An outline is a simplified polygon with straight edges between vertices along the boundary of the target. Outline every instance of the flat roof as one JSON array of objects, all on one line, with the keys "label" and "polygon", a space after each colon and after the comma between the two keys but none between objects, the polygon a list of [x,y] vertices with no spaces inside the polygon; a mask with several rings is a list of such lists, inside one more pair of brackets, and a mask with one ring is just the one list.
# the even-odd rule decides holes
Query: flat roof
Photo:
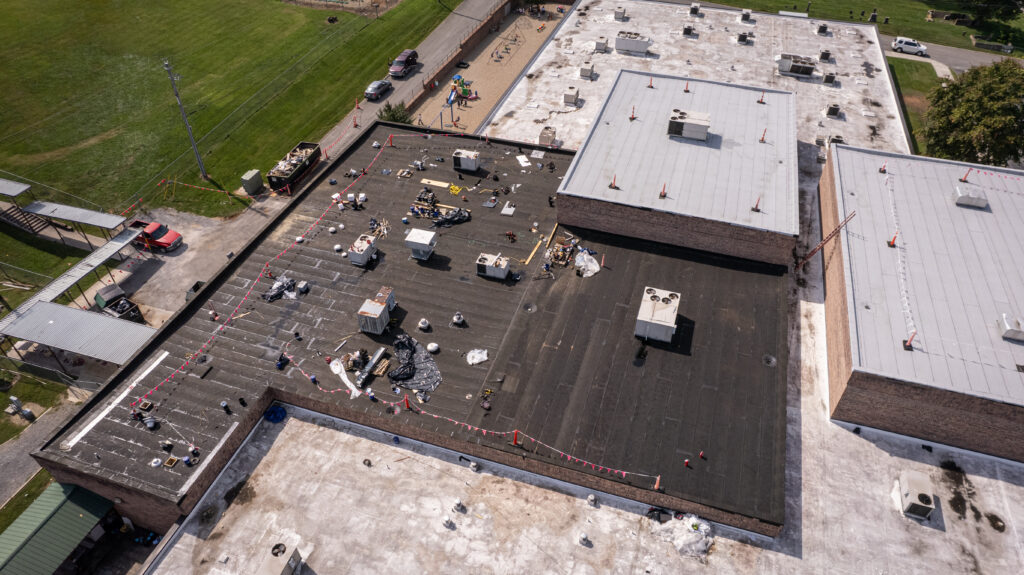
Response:
[{"label": "flat roof", "polygon": [[64,273],[39,290],[17,308],[0,319],[0,334],[7,334],[7,329],[10,324],[32,307],[36,302],[51,302],[69,289],[81,280],[89,273],[115,255],[122,249],[131,245],[132,242],[143,230],[130,228],[121,231],[110,240],[86,256]]},{"label": "flat roof", "polygon": [[32,187],[28,184],[25,184],[20,182],[8,180],[0,178],[0,195],[14,198],[27,191]]},{"label": "flat roof", "polygon": [[[583,143],[621,69],[717,81],[796,93],[797,133],[802,146],[809,146],[809,162],[801,162],[801,169],[816,170],[814,143],[839,133],[850,144],[906,153],[911,152],[875,25],[755,13],[749,23],[740,23],[740,11],[702,7],[700,16],[690,16],[688,3],[681,4],[631,0],[589,0],[567,14],[559,29],[499,104],[477,133],[535,143],[543,127],[552,126],[563,148],[578,149]],[[776,59],[782,53],[810,57],[818,62],[814,76],[810,79],[779,74]],[[639,32],[653,41],[648,55],[614,51],[615,39],[619,31]],[[583,106],[573,110],[562,102],[567,86],[578,87]],[[589,62],[597,73],[589,80],[580,77],[580,68]],[[839,104],[841,115],[828,118],[823,112],[830,103]],[[616,7],[625,8],[628,21],[616,21],[613,14]],[[609,51],[595,54],[595,43],[604,36]],[[822,73],[836,73],[836,84],[823,84]],[[746,45],[736,42],[739,32],[752,34]],[[818,61],[822,49],[831,51],[828,62]],[[818,25],[824,23],[830,28],[826,35],[817,34]],[[695,35],[683,36],[683,27],[692,24]]]},{"label": "flat roof", "polygon": [[41,301],[35,303],[6,326],[3,333],[10,336],[54,347],[81,355],[122,365],[143,346],[157,330],[145,325],[112,317],[102,313],[78,309],[54,303]]},{"label": "flat roof", "polygon": [[[856,215],[841,231],[851,328],[853,366],[890,377],[1024,406],[1024,345],[1003,339],[997,323],[1005,312],[1010,319],[1024,317],[1024,171],[914,156],[908,156],[836,145],[832,152],[840,221],[855,210]],[[979,190],[989,201],[986,209],[957,206],[954,199],[957,188]],[[913,352],[904,351],[902,343],[914,330]],[[886,245],[899,229],[895,249]],[[958,181],[967,174],[968,184]],[[886,174],[878,173],[885,164]]]},{"label": "flat roof", "polygon": [[[147,393],[162,423],[160,438],[181,442],[175,431],[195,442],[208,463],[238,422],[267,393],[331,412],[452,438],[459,445],[479,445],[650,490],[659,474],[666,494],[778,524],[783,520],[788,277],[768,266],[584,230],[569,230],[605,260],[605,268],[590,279],[556,266],[554,280],[541,277],[545,249],[540,237],[554,229],[556,210],[547,203],[573,157],[564,151],[543,151],[544,170],[521,167],[519,144],[457,136],[425,135],[411,129],[380,125],[369,130],[292,209],[235,258],[235,266],[191,306],[173,329],[165,329],[131,367],[117,376],[37,455],[177,503],[203,467],[152,468],[148,462],[162,454],[151,430],[126,418],[131,400]],[[395,335],[405,332],[442,350],[433,356],[444,380],[420,408],[438,417],[386,413],[383,403],[349,399],[339,378],[330,372],[325,357],[386,346],[390,354]],[[433,190],[441,203],[472,209],[472,220],[439,231],[438,245],[430,261],[413,260],[403,242],[404,230],[425,225],[411,217],[408,229],[399,222],[423,187]],[[680,327],[672,344],[648,346],[644,359],[633,333],[643,291],[649,285],[680,293]],[[389,316],[397,321],[383,337],[358,333],[357,311],[382,285],[392,286],[398,306]],[[347,244],[367,229],[370,218],[392,222],[389,234],[378,241],[379,259],[368,270],[354,266],[332,247]],[[310,293],[269,303],[258,297],[270,286],[267,278],[254,285],[269,260],[271,273],[309,282]],[[344,173],[371,166],[349,191],[368,195],[364,211],[340,210],[330,202]],[[476,275],[476,261],[481,251],[510,257],[521,281],[498,281]],[[460,179],[449,161],[455,149],[480,150],[483,171]],[[470,429],[519,430],[538,440],[526,449],[511,447],[507,438]],[[518,207],[511,218],[482,205],[492,190]],[[471,367],[463,356],[472,349],[487,349],[490,360]],[[245,299],[226,328],[209,320],[210,305],[225,317]],[[427,170],[402,179],[397,172],[426,157]],[[695,473],[682,464],[704,450],[709,462]],[[378,398],[393,397],[386,377],[371,381]],[[274,365],[285,345],[295,360],[280,372]],[[202,363],[182,364],[215,334],[217,339],[202,352]],[[554,449],[600,465],[603,471],[562,458]],[[482,390],[494,389],[489,412],[479,407]],[[448,182],[464,186],[465,203],[448,192]],[[464,314],[466,327],[448,327],[456,310]],[[640,474],[614,480],[607,468]],[[386,142],[393,132],[395,147],[373,148],[372,141]],[[429,333],[415,328],[421,317],[433,324]],[[219,407],[225,397],[231,399],[231,416]],[[509,243],[506,231],[517,233],[518,242]],[[306,374],[316,375],[321,387],[313,386]],[[248,397],[248,408],[234,402]]]},{"label": "flat roof", "polygon": [[50,202],[36,201],[20,209],[26,212],[43,217],[57,219],[90,225],[110,230],[124,224],[125,218],[121,216]]},{"label": "flat roof", "polygon": [[[799,234],[796,116],[796,100],[793,93],[628,70],[621,70],[561,186],[559,193],[713,220],[795,236]],[[692,113],[711,116],[706,142],[668,134],[669,119]],[[659,197],[664,187],[666,198]],[[750,209],[757,203],[760,211]]]}]

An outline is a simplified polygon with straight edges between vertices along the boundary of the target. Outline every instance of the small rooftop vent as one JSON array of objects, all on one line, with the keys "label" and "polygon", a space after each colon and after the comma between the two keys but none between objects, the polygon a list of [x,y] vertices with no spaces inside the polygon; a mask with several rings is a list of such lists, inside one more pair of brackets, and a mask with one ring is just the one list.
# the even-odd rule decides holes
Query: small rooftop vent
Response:
[{"label": "small rooftop vent", "polygon": [[693,25],[684,25],[683,31],[683,35],[689,37],[694,35],[694,29]]},{"label": "small rooftop vent", "polygon": [[669,119],[668,132],[669,136],[677,136],[685,138],[703,141],[707,141],[710,124],[710,114],[703,113],[674,109]]},{"label": "small rooftop vent", "polygon": [[1001,332],[1001,338],[1021,343],[1024,343],[1024,319],[1018,318],[1013,318],[1009,317],[1004,312],[1001,316],[998,322],[998,326]]},{"label": "small rooftop vent", "polygon": [[742,32],[738,34],[737,39],[737,43],[740,44],[747,44],[748,40],[748,33],[744,32]]},{"label": "small rooftop vent", "polygon": [[578,105],[579,97],[579,90],[573,86],[569,86],[567,90],[563,96],[563,103],[567,105],[576,106]]},{"label": "small rooftop vent", "polygon": [[740,19],[743,22],[749,22],[751,18],[751,13],[753,12],[749,9],[745,9],[741,12]]},{"label": "small rooftop vent", "polygon": [[780,73],[809,76],[815,71],[816,63],[814,59],[802,56],[791,54],[781,54],[776,60],[778,64],[778,68]]},{"label": "small rooftop vent", "polygon": [[840,113],[840,108],[839,104],[832,103],[827,106],[826,111],[826,116],[834,118],[839,117]]},{"label": "small rooftop vent", "polygon": [[626,13],[625,8],[621,7],[616,7],[614,11],[614,19],[618,21],[626,21]]},{"label": "small rooftop vent", "polygon": [[701,8],[701,4],[699,3],[691,3],[690,7],[689,12],[692,15],[699,15],[700,13]]},{"label": "small rooftop vent", "polygon": [[832,72],[824,74],[823,79],[823,84],[835,84],[836,74]]},{"label": "small rooftop vent", "polygon": [[602,53],[606,52],[608,48],[607,38],[603,36],[600,36],[595,43],[595,52]]},{"label": "small rooftop vent", "polygon": [[819,60],[823,62],[829,62],[831,59],[831,54],[830,50],[822,50],[819,56]]},{"label": "small rooftop vent", "polygon": [[986,209],[990,205],[983,190],[978,186],[967,183],[959,183],[955,188],[954,198],[956,205],[964,207],[969,207],[981,209]]},{"label": "small rooftop vent", "polygon": [[549,126],[545,126],[541,131],[540,135],[538,139],[538,143],[543,146],[552,146],[555,144],[556,136],[556,128]]},{"label": "small rooftop vent", "polygon": [[817,34],[822,35],[827,35],[828,31],[828,26],[825,24],[820,24],[817,29]]},{"label": "small rooftop vent", "polygon": [[594,69],[594,65],[588,61],[583,64],[580,68],[580,77],[586,79],[593,79]]}]

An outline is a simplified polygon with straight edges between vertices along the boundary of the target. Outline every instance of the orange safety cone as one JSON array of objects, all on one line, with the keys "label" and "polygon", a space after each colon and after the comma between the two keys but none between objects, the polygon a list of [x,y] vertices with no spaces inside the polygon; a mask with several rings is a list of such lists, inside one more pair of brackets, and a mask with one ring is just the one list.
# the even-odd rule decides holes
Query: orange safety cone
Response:
[{"label": "orange safety cone", "polygon": [[684,462],[685,467],[690,468],[690,461],[689,459],[685,459]]},{"label": "orange safety cone", "polygon": [[765,143],[766,139],[765,141],[766,136],[767,128],[765,128],[761,137],[759,141],[761,143]]}]

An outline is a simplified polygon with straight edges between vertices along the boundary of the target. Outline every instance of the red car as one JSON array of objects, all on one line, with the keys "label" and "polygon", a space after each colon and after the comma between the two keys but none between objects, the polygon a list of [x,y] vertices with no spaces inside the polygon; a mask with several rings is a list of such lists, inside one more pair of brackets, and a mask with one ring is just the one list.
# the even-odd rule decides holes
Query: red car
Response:
[{"label": "red car", "polygon": [[151,251],[160,251],[165,252],[172,251],[180,247],[183,241],[181,234],[157,222],[147,222],[140,220],[136,220],[129,225],[133,228],[142,228],[142,232],[133,242],[141,249],[147,249]]}]

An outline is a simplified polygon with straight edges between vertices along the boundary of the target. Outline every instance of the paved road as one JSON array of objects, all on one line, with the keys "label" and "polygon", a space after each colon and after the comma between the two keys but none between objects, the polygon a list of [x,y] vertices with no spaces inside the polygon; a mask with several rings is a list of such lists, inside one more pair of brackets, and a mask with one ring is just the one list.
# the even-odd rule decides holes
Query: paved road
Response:
[{"label": "paved road", "polygon": [[[378,110],[386,102],[408,102],[423,89],[423,83],[457,51],[462,43],[481,23],[493,13],[504,0],[464,0],[416,49],[419,55],[419,68],[407,78],[393,80],[394,90],[383,100],[376,102],[360,102],[361,110],[354,110],[344,118],[321,139],[321,146],[332,158],[358,137],[364,127],[370,125],[375,118]],[[353,117],[357,119],[360,128],[352,128]],[[382,66],[382,79],[386,73]]]},{"label": "paved road", "polygon": [[[1001,54],[946,46],[932,43],[925,43],[928,49],[929,57],[944,64],[959,74],[971,67],[987,65],[1007,57]],[[879,34],[886,56],[894,54],[890,47],[894,37]]]}]

